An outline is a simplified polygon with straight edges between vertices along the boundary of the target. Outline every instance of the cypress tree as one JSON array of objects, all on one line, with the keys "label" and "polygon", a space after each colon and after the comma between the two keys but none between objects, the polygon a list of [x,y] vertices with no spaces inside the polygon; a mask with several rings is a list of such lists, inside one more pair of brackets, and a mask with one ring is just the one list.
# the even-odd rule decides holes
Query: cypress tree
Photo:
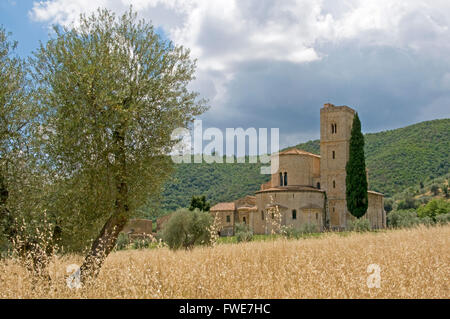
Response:
[{"label": "cypress tree", "polygon": [[346,165],[346,192],[347,208],[352,215],[358,218],[362,217],[366,213],[368,206],[368,198],[367,189],[368,187],[365,163],[364,146],[364,137],[361,131],[361,124],[357,113],[356,113],[353,120],[349,150],[349,159]]}]

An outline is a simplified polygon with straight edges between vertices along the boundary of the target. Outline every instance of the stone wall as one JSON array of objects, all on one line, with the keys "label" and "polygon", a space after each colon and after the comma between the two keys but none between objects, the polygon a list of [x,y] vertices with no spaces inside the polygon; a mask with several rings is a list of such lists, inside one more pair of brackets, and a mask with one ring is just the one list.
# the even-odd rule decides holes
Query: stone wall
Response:
[{"label": "stone wall", "polygon": [[281,212],[281,225],[286,226],[291,226],[297,228],[303,224],[309,222],[313,222],[318,225],[322,230],[323,222],[323,217],[324,193],[318,190],[308,190],[289,191],[271,191],[257,192],[256,199],[258,210],[254,212],[252,223],[252,228],[256,234],[269,234],[272,229],[271,215],[267,213],[267,207],[273,204],[278,205]]},{"label": "stone wall", "polygon": [[122,231],[122,233],[133,235],[151,235],[152,233],[152,220],[142,219],[132,219],[127,223]]}]

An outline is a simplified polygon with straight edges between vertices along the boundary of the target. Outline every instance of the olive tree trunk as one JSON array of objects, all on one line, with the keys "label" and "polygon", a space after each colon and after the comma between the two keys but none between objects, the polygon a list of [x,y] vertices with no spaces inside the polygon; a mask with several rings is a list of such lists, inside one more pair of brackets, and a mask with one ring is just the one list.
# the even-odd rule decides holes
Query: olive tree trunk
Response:
[{"label": "olive tree trunk", "polygon": [[128,196],[128,186],[126,182],[126,159],[125,140],[123,131],[114,131],[114,140],[117,146],[116,158],[118,161],[119,170],[116,172],[115,181],[117,192],[114,211],[105,224],[97,237],[94,241],[89,252],[85,258],[84,262],[80,268],[80,279],[81,283],[85,283],[90,279],[95,278],[98,274],[106,258],[114,248],[120,233],[128,221],[129,217]]}]

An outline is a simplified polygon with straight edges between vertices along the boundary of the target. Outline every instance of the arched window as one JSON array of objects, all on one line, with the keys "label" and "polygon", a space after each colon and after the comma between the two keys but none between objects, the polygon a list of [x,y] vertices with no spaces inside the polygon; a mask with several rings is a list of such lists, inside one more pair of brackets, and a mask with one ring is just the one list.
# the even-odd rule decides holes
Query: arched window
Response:
[{"label": "arched window", "polygon": [[332,158],[335,159],[335,152],[333,149],[332,154]]},{"label": "arched window", "polygon": [[292,218],[294,221],[297,217],[297,213],[295,209],[293,210],[292,211]]},{"label": "arched window", "polygon": [[243,219],[243,223],[246,224],[247,223],[246,218],[244,215]]},{"label": "arched window", "polygon": [[337,187],[336,186],[336,184],[334,180],[333,181],[333,188]]},{"label": "arched window", "polygon": [[283,186],[283,175],[281,171],[279,174],[280,184],[280,186]]},{"label": "arched window", "polygon": [[265,211],[261,210],[261,219],[264,220],[264,212]]},{"label": "arched window", "polygon": [[331,132],[332,134],[336,134],[337,132],[337,125],[336,123],[332,123],[331,126]]},{"label": "arched window", "polygon": [[287,186],[288,185],[287,172],[285,172],[284,175],[284,186]]},{"label": "arched window", "polygon": [[317,182],[317,188],[320,189],[320,182]]}]

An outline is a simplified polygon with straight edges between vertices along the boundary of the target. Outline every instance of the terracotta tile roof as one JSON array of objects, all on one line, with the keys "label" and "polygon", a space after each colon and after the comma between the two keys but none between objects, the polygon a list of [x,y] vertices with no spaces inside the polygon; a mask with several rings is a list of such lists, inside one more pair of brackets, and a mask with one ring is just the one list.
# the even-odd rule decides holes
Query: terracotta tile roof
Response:
[{"label": "terracotta tile roof", "polygon": [[233,202],[221,202],[223,203],[219,203],[210,208],[210,211],[234,211],[235,209],[235,203]]},{"label": "terracotta tile roof", "polygon": [[295,148],[292,148],[279,152],[279,155],[304,155],[318,157],[320,158],[320,156],[316,154],[311,153],[306,151],[301,150],[294,147]]}]

